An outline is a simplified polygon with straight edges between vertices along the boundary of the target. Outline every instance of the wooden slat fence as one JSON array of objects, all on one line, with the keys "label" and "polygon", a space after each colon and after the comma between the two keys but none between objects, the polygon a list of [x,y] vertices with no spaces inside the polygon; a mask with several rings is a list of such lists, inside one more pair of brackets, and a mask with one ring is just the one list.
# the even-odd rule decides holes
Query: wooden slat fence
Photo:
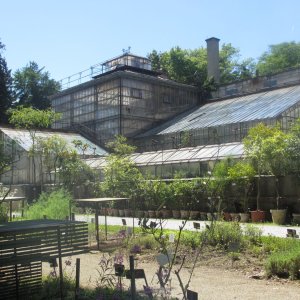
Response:
[{"label": "wooden slat fence", "polygon": [[40,287],[41,283],[41,261],[49,261],[53,258],[59,257],[59,252],[64,257],[83,253],[87,251],[88,243],[88,225],[84,222],[68,221],[46,220],[40,220],[36,221],[24,221],[8,223],[4,226],[0,226],[0,299],[27,299],[27,291],[36,292],[36,289]]}]

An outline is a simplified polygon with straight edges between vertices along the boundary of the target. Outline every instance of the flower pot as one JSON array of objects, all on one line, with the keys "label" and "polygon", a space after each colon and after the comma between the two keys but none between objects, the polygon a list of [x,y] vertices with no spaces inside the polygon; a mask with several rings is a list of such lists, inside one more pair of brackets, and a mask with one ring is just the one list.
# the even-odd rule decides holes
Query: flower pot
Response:
[{"label": "flower pot", "polygon": [[208,212],[207,215],[207,219],[208,221],[212,221],[213,217],[212,213]]},{"label": "flower pot", "polygon": [[239,222],[240,221],[240,217],[239,213],[230,213],[232,220],[232,221]]},{"label": "flower pot", "polygon": [[173,219],[174,218],[179,219],[180,217],[180,211],[178,210],[172,210]]},{"label": "flower pot", "polygon": [[138,210],[136,210],[135,213],[135,217],[138,218],[143,218],[144,216],[144,211]]},{"label": "flower pot", "polygon": [[200,220],[204,221],[207,220],[207,213],[205,212],[200,212]]},{"label": "flower pot", "polygon": [[232,217],[230,213],[228,212],[223,212],[223,220],[226,221],[231,221],[232,219]]},{"label": "flower pot", "polygon": [[112,214],[112,216],[114,216],[118,217],[119,215],[119,209],[113,208],[112,210],[111,208]]},{"label": "flower pot", "polygon": [[265,211],[255,210],[257,211],[253,211],[249,212],[251,213],[251,218],[252,222],[256,223],[257,222],[264,222],[265,220]]},{"label": "flower pot", "polygon": [[162,217],[165,219],[171,218],[172,216],[172,211],[170,210],[165,209],[161,211],[162,213]]},{"label": "flower pot", "polygon": [[293,222],[298,225],[300,224],[300,213],[294,213],[292,214],[293,218]]},{"label": "flower pot", "polygon": [[130,209],[124,209],[124,216],[127,217],[131,217],[132,215],[132,210]]},{"label": "flower pot", "polygon": [[112,208],[107,208],[107,214],[108,216],[112,216],[113,215],[112,212]]},{"label": "flower pot", "polygon": [[149,218],[156,218],[156,211],[152,210],[148,210],[148,214]]},{"label": "flower pot", "polygon": [[200,212],[198,211],[190,211],[190,218],[191,220],[195,220],[199,219],[200,215]]},{"label": "flower pot", "polygon": [[250,214],[248,213],[242,213],[238,214],[240,215],[240,222],[245,223],[249,222],[250,216]]},{"label": "flower pot", "polygon": [[180,210],[180,215],[181,219],[188,219],[189,217],[189,211],[185,210]]},{"label": "flower pot", "polygon": [[286,209],[276,209],[274,210],[270,210],[270,211],[272,215],[272,219],[273,223],[280,225],[283,225],[285,223],[286,215]]},{"label": "flower pot", "polygon": [[163,215],[162,211],[158,210],[156,212],[156,217],[158,218],[162,218],[163,216]]},{"label": "flower pot", "polygon": [[124,217],[125,213],[124,215],[124,209],[119,209],[119,215],[120,217]]}]

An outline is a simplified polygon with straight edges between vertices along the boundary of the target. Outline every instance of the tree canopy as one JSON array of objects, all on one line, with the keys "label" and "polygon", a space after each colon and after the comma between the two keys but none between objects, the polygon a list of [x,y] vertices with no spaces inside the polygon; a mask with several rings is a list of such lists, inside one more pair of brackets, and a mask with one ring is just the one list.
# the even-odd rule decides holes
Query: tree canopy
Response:
[{"label": "tree canopy", "polygon": [[[207,79],[207,51],[203,47],[192,50],[182,49],[178,46],[170,49],[172,50],[159,53],[154,49],[148,56],[152,63],[153,70],[160,70],[167,74],[169,78],[182,83],[189,84],[199,85],[202,87]],[[222,44],[220,52],[220,61],[221,83],[227,83],[236,80],[249,78],[254,74],[255,68],[254,60],[250,58],[245,60],[240,61],[240,51],[229,43],[230,44]]]},{"label": "tree canopy", "polygon": [[60,90],[60,84],[56,81],[50,78],[50,72],[44,71],[44,67],[40,68],[36,62],[32,61],[25,67],[17,70],[14,74],[14,87],[16,94],[18,105],[29,106],[39,109],[45,109],[50,107],[50,102],[48,97],[56,93]]},{"label": "tree canopy", "polygon": [[291,42],[286,42],[274,45],[270,45],[268,51],[264,52],[259,59],[257,65],[256,69],[257,69],[259,75],[268,75],[276,73],[284,70],[288,68],[296,67],[300,67],[300,44],[293,41]]},{"label": "tree canopy", "polygon": [[13,102],[13,80],[11,74],[11,70],[9,70],[7,64],[6,60],[3,55],[3,53],[5,49],[5,45],[1,43],[1,40],[0,42],[0,123],[5,123],[8,121],[7,116],[5,112],[10,108]]}]

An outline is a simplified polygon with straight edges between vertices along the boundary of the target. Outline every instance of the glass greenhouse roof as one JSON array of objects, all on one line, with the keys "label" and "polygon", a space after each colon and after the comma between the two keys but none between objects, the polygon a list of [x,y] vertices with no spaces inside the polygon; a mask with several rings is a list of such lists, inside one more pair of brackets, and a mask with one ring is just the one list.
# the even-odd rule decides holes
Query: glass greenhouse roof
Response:
[{"label": "glass greenhouse roof", "polygon": [[[107,155],[106,151],[100,147],[86,139],[79,134],[73,133],[60,132],[46,131],[36,131],[36,139],[43,138],[48,138],[56,135],[62,138],[67,142],[67,146],[74,150],[78,151],[78,154],[82,154],[81,150],[75,147],[73,143],[74,139],[80,141],[84,144],[87,144],[88,146],[84,153],[87,155],[98,155],[100,156]],[[11,139],[15,140],[24,150],[29,151],[32,145],[32,140],[28,131],[27,130],[19,129],[6,128],[0,127],[0,131],[1,131]]]},{"label": "glass greenhouse roof", "polygon": [[[167,164],[174,164],[188,162],[212,161],[216,160],[220,160],[226,157],[230,156],[233,158],[239,158],[243,157],[244,152],[243,145],[244,144],[236,142],[238,143],[230,143],[218,145],[210,145],[194,147],[186,148],[175,149],[155,151],[151,152],[135,153],[131,156],[132,160],[139,166],[147,166]],[[102,169],[105,165],[105,158],[91,158],[85,160],[87,164],[91,167],[97,169]]]},{"label": "glass greenhouse roof", "polygon": [[169,121],[162,125],[152,129],[138,136],[142,137],[154,135],[161,135],[191,130],[225,125],[243,122],[257,121],[267,119],[280,117],[280,115],[294,105],[300,102],[300,86],[293,86],[284,88],[266,91],[257,93],[208,103],[192,111],[187,112]]}]

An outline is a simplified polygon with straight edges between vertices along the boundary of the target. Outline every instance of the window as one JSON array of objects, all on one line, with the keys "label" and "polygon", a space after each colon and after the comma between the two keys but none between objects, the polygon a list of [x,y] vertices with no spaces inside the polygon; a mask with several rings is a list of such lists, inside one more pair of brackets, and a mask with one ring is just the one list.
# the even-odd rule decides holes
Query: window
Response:
[{"label": "window", "polygon": [[143,96],[142,94],[142,90],[134,88],[131,88],[130,91],[130,96],[134,98],[138,98],[140,99],[144,98],[141,96]]}]

